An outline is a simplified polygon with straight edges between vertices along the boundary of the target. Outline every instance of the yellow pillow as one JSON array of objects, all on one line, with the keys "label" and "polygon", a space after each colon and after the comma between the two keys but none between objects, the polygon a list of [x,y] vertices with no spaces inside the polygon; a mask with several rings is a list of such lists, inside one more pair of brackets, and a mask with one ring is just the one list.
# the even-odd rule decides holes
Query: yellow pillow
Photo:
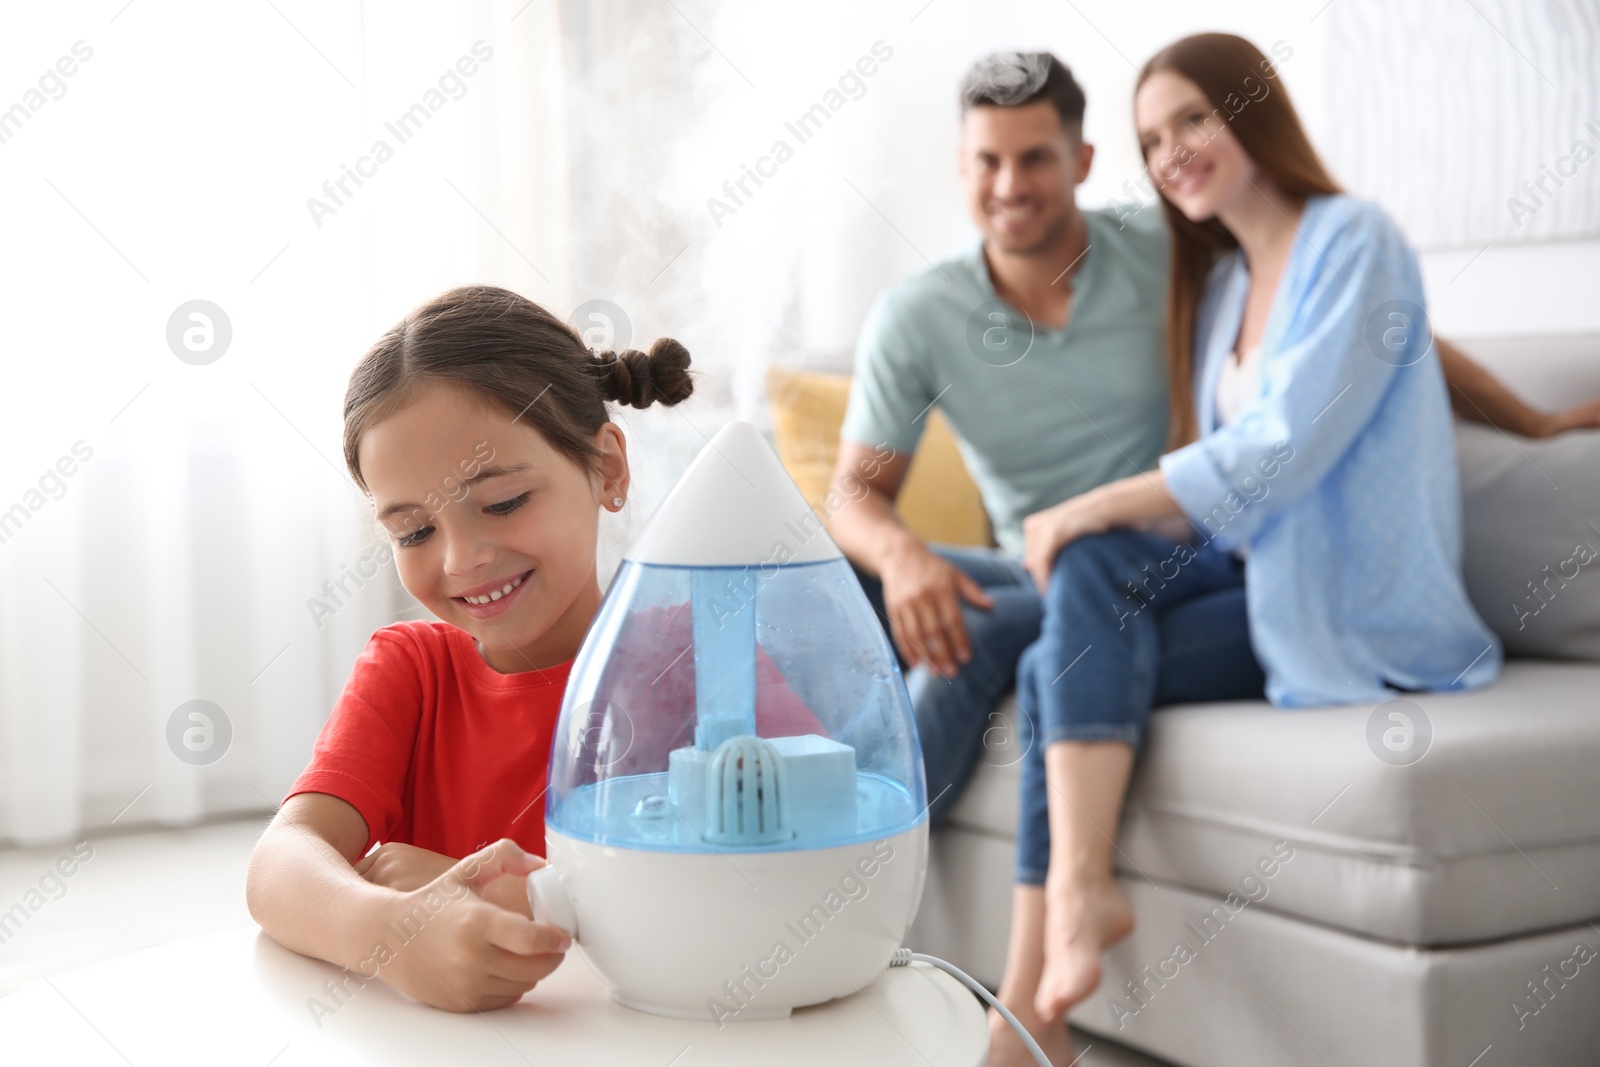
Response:
[{"label": "yellow pillow", "polygon": [[[950,427],[937,410],[929,410],[924,431],[896,502],[896,512],[907,528],[925,541],[968,546],[993,546],[992,529],[977,488],[966,469]],[[796,371],[771,366],[767,378],[777,452],[786,469],[813,508],[821,509],[834,469],[851,380],[850,376]]]}]

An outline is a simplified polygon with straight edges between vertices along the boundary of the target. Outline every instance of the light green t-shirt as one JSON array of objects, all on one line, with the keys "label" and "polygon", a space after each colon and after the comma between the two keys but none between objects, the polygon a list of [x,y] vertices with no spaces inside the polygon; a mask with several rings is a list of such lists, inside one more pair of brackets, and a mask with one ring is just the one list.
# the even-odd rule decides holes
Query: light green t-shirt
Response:
[{"label": "light green t-shirt", "polygon": [[1024,517],[1109,481],[1156,467],[1167,434],[1168,392],[1163,339],[1168,243],[1165,221],[1154,211],[1120,222],[1111,211],[1085,210],[1089,248],[1073,279],[1074,295],[1066,327],[1057,331],[1036,324],[996,296],[980,244],[884,291],[873,304],[858,339],[854,378],[841,434],[846,439],[903,453],[914,451],[931,407],[938,406],[955,431],[966,465],[978,486],[1002,549],[1020,556]]}]

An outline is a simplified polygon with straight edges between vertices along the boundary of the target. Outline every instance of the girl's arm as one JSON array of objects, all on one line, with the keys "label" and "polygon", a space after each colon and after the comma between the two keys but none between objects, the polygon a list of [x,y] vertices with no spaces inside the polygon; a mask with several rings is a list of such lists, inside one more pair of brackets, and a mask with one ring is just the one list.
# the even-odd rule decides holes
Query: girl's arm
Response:
[{"label": "girl's arm", "polygon": [[354,969],[370,952],[375,918],[398,894],[364,880],[352,866],[367,838],[367,823],[351,804],[328,794],[302,792],[285,802],[257,843],[249,862],[246,885],[247,906],[253,918],[274,940],[296,952]]},{"label": "girl's arm", "polygon": [[350,804],[327,794],[307,793],[289,798],[260,839],[250,859],[246,892],[250,912],[265,931],[286,948],[345,967],[365,979],[379,978],[419,1001],[454,1012],[482,1011],[513,1004],[558,966],[570,941],[562,930],[534,922],[484,898],[492,884],[520,882],[541,863],[507,838],[460,861],[418,889],[406,892],[370,884],[351,865],[368,838],[365,821]]}]

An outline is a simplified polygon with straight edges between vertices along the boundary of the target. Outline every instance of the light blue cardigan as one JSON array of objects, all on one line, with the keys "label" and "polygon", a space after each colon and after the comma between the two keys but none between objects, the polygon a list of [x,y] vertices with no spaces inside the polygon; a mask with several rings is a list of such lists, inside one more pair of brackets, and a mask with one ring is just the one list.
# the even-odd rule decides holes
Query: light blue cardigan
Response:
[{"label": "light blue cardigan", "polygon": [[1168,488],[1205,539],[1227,549],[1248,545],[1245,574],[1252,646],[1267,675],[1267,697],[1279,707],[1380,701],[1395,696],[1393,689],[1470,689],[1494,681],[1502,664],[1502,647],[1468,601],[1461,575],[1461,519],[1452,416],[1440,363],[1423,316],[1425,298],[1415,256],[1394,223],[1375,205],[1339,194],[1309,199],[1262,338],[1258,394],[1230,425],[1217,426],[1215,383],[1236,341],[1250,278],[1242,254],[1231,252],[1211,271],[1197,317],[1194,379],[1200,439],[1160,458]]}]

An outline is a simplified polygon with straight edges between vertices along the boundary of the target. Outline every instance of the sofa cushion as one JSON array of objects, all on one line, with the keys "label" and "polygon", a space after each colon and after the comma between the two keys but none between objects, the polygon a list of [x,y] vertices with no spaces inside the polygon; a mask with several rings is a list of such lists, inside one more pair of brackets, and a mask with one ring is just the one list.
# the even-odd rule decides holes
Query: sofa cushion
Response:
[{"label": "sofa cushion", "polygon": [[[851,380],[849,375],[802,372],[774,366],[768,369],[767,385],[771,403],[776,449],[785,468],[813,508],[822,509],[835,464]],[[937,409],[928,411],[927,424],[895,504],[897,513],[906,526],[924,540],[955,545],[992,545],[993,539],[986,510],[958,449],[954,433]]]},{"label": "sofa cushion", "polygon": [[[1068,1016],[1073,1026],[1190,1067],[1471,1067],[1592,1066],[1600,1043],[1600,1014],[1582,1006],[1594,1003],[1595,931],[1588,923],[1471,946],[1425,950],[1382,942],[1274,913],[1279,887],[1304,857],[1281,849],[1276,875],[1255,881],[1248,898],[1203,894],[1125,874],[1118,879],[1138,918],[1131,935],[1104,954],[1101,985]],[[1012,907],[1011,887],[995,875],[1014,866],[1015,843],[953,827],[935,837],[922,904],[905,944],[951,961],[991,988],[1002,982]],[[1092,1040],[1095,1064],[1113,1045]]]},{"label": "sofa cushion", "polygon": [[[1417,945],[1459,944],[1543,929],[1600,916],[1600,669],[1600,664],[1511,659],[1497,684],[1471,693],[1417,693],[1387,704],[1279,711],[1264,702],[1176,705],[1155,712],[1140,755],[1119,840],[1118,868],[1126,874],[1218,894],[1236,891],[1240,877],[1279,840],[1296,848],[1296,860],[1276,879],[1270,908],[1371,936]],[[1020,759],[988,753],[949,818],[952,825],[1005,837],[1016,836]],[[1400,766],[1382,742],[1393,710],[1408,714],[1420,759]],[[1014,717],[1014,700],[1008,699],[1001,712]]]},{"label": "sofa cushion", "polygon": [[1540,409],[1554,411],[1600,395],[1600,335],[1589,334],[1510,336],[1470,339],[1455,339],[1471,358],[1487,369],[1530,404]]},{"label": "sofa cushion", "polygon": [[1571,432],[1549,440],[1514,439],[1482,424],[1458,424],[1456,434],[1464,525],[1464,576],[1469,596],[1486,623],[1500,636],[1509,654],[1600,660],[1600,431]]}]

